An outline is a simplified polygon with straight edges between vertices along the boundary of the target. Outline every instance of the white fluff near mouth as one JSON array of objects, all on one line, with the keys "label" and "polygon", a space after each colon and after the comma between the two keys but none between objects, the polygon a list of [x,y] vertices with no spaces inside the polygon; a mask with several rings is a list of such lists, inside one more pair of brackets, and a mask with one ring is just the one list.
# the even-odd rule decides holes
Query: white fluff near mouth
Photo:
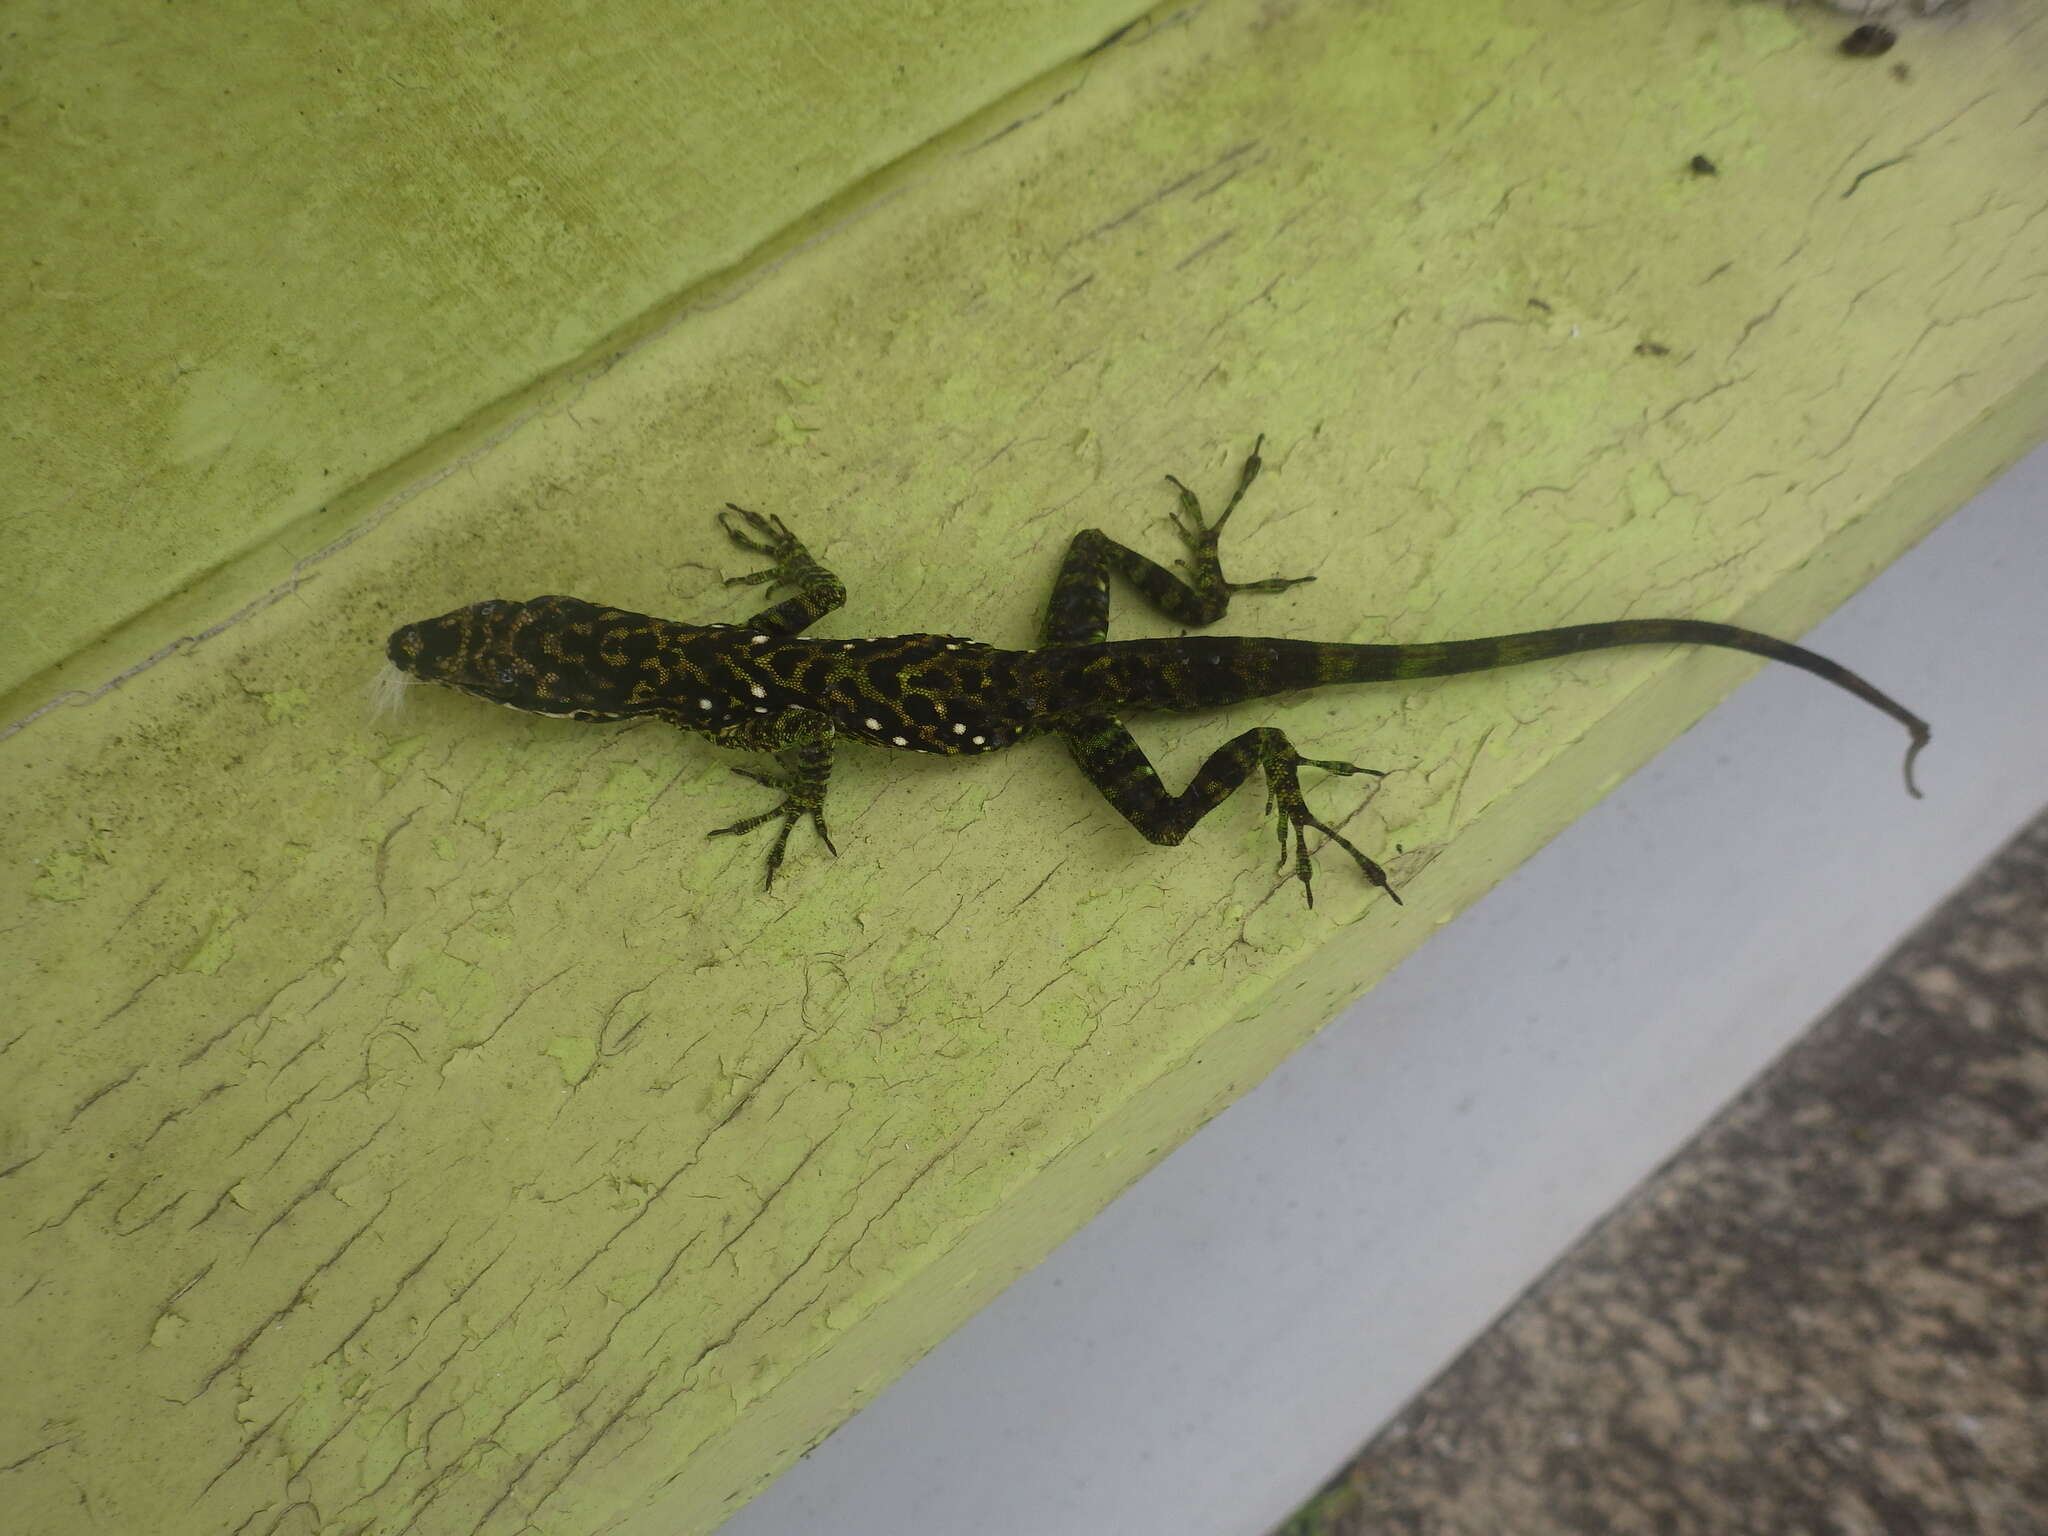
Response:
[{"label": "white fluff near mouth", "polygon": [[401,712],[406,691],[420,681],[386,660],[370,680],[367,689],[372,718],[395,716]]}]

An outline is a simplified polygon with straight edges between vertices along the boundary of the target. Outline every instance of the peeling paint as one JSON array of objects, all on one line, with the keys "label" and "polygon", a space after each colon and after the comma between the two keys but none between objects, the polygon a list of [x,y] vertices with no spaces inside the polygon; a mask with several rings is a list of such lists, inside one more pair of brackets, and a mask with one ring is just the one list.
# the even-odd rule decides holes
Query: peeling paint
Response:
[{"label": "peeling paint", "polygon": [[236,946],[235,931],[244,914],[234,904],[223,904],[215,907],[212,923],[196,944],[177,965],[181,971],[211,974],[218,972],[234,955]]},{"label": "peeling paint", "polygon": [[587,1037],[561,1036],[551,1040],[544,1049],[544,1054],[556,1061],[565,1083],[573,1087],[588,1077],[598,1058],[598,1041]]}]

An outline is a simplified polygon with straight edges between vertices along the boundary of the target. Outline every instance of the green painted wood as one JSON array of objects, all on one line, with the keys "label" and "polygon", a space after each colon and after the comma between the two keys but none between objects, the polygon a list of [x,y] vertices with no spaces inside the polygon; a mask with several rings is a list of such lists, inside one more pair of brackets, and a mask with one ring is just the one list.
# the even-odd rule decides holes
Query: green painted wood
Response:
[{"label": "green painted wood", "polygon": [[394,479],[436,464],[514,419],[534,378],[626,345],[674,295],[749,258],[855,182],[1096,42],[1134,13],[1129,0],[815,0],[800,7],[717,4],[355,6],[234,1],[198,9],[137,0],[10,10],[0,132],[0,205],[12,250],[0,320],[0,378],[8,387],[8,533],[0,589],[0,726],[63,688],[104,681],[62,665],[120,625],[139,625],[116,649],[139,656],[213,621],[250,582],[208,580],[225,561],[254,561],[269,586],[358,522]]},{"label": "green painted wood", "polygon": [[[0,1129],[0,1277],[15,1388],[0,1405],[1,1495],[31,1532],[100,1524],[159,1531],[704,1532],[1744,675],[1733,657],[1621,655],[1416,687],[1337,692],[1143,728],[1170,777],[1254,717],[1391,776],[1310,789],[1405,885],[1397,912],[1326,860],[1313,915],[1271,868],[1270,834],[1249,794],[1177,851],[1144,846],[1045,743],[968,764],[849,750],[835,782],[836,861],[803,848],[772,897],[754,887],[759,850],[699,836],[760,803],[705,747],[658,730],[584,728],[418,695],[398,721],[371,718],[362,691],[391,624],[479,597],[563,590],[687,618],[744,613],[709,512],[727,498],[784,514],[852,589],[828,633],[955,630],[1021,643],[1068,533],[1091,522],[1167,555],[1165,471],[1222,490],[1255,430],[1273,465],[1232,529],[1243,575],[1315,569],[1318,583],[1233,614],[1234,631],[1396,640],[1660,611],[1802,630],[2042,432],[2048,118],[2037,109],[2048,34],[1988,13],[1908,34],[1909,80],[1832,52],[1832,20],[1764,5],[1649,15],[1636,8],[1218,3],[1048,73],[787,233],[777,256],[678,295],[613,365],[535,383],[526,413],[466,443],[456,473],[422,472],[279,601],[259,559],[223,568],[222,630],[87,705],[53,710],[2,743],[11,838],[0,885],[8,1107]],[[1842,774],[1896,775],[1895,726],[1814,684],[1814,727],[1840,737]],[[1127,604],[1119,633],[1160,632]]]}]

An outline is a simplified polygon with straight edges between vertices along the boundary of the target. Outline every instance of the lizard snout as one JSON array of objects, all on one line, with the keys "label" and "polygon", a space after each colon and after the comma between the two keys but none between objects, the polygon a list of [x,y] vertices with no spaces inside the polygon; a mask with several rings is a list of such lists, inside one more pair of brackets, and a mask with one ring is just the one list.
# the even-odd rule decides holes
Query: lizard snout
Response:
[{"label": "lizard snout", "polygon": [[391,664],[404,671],[411,672],[424,648],[424,639],[418,626],[408,624],[392,632],[387,642],[386,655]]}]

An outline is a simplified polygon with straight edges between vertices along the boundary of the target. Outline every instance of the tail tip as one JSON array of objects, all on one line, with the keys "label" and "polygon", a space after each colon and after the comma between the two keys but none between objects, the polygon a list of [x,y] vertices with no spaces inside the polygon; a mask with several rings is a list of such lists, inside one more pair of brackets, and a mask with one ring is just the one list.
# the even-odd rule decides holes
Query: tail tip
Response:
[{"label": "tail tip", "polygon": [[1913,732],[1913,738],[1906,753],[1903,765],[1905,787],[1912,798],[1921,800],[1924,796],[1916,781],[1915,774],[1916,761],[1920,753],[1928,744],[1931,739],[1931,731],[1923,724]]}]

